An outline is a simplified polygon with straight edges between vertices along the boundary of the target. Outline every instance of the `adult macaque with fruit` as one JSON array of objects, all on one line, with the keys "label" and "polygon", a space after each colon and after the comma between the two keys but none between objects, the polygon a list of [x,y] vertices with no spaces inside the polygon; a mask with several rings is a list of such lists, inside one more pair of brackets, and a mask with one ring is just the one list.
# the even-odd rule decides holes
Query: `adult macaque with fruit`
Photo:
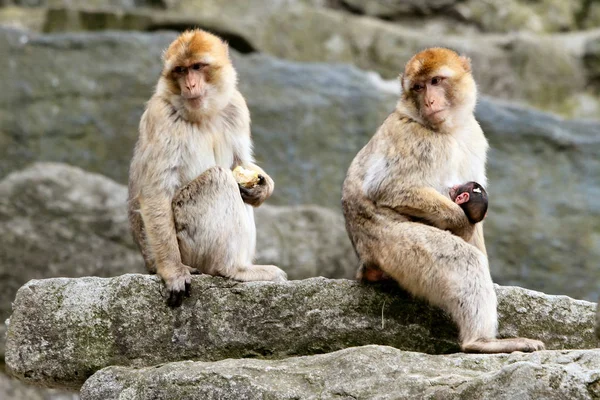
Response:
[{"label": "adult macaque with fruit", "polygon": [[[286,279],[286,273],[273,265],[253,265],[256,234],[252,207],[257,207],[271,195],[274,187],[273,180],[253,162],[249,110],[243,97],[237,88],[237,74],[231,63],[227,45],[220,38],[202,30],[185,31],[170,45],[164,54],[164,66],[154,94],[148,103],[140,123],[140,133],[131,164],[129,182],[129,219],[134,238],[140,248],[148,270],[159,275],[164,281],[169,294],[168,303],[173,306],[181,305],[183,297],[190,294],[191,274],[200,273],[223,276],[242,281],[268,280],[281,281]],[[249,187],[237,183],[232,170],[239,166],[256,173],[256,184]]]}]

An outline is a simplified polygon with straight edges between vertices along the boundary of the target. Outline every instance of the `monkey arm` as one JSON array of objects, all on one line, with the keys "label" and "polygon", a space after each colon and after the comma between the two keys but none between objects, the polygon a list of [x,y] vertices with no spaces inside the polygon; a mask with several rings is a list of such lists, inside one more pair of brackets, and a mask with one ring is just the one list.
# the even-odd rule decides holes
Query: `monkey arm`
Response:
[{"label": "monkey arm", "polygon": [[487,256],[487,252],[484,239],[483,224],[484,223],[480,222],[474,225],[474,232],[469,243],[476,247],[477,248],[481,251]]},{"label": "monkey arm", "polygon": [[258,207],[268,198],[272,195],[274,188],[274,182],[270,176],[266,174],[262,168],[253,163],[247,163],[242,167],[258,172],[260,180],[258,184],[253,188],[249,189],[241,187],[240,189],[244,202],[253,206],[254,207]]},{"label": "monkey arm", "polygon": [[172,207],[170,197],[165,194],[155,194],[151,196],[140,196],[140,210],[142,217],[150,250],[154,257],[156,264],[158,274],[166,267],[173,265],[177,266],[181,265],[181,257],[176,236],[174,222]]},{"label": "monkey arm", "polygon": [[386,207],[404,215],[426,221],[429,224],[443,230],[448,230],[454,234],[468,241],[471,239],[474,227],[469,221],[462,208],[432,188],[428,187],[411,187],[392,190],[389,188],[379,191],[372,200],[380,207]]}]

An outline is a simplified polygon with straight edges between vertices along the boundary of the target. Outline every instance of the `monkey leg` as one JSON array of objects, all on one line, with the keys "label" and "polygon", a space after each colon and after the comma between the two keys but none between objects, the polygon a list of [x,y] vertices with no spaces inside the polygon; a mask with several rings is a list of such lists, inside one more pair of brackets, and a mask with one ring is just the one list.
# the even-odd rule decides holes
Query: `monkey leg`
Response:
[{"label": "monkey leg", "polygon": [[448,312],[459,326],[461,348],[466,352],[497,353],[517,351],[532,351],[544,349],[543,343],[535,340],[520,338],[496,340],[497,326],[497,299],[490,274],[486,255],[475,247],[467,243],[462,239],[448,232],[426,225],[410,222],[399,223],[387,220],[378,230],[378,235],[365,235],[365,237],[377,237],[379,243],[372,243],[368,247],[370,257],[385,273],[393,278],[403,287],[414,295],[425,299]]},{"label": "monkey leg", "polygon": [[137,201],[131,201],[128,205],[128,214],[129,222],[133,238],[143,257],[145,265],[149,273],[154,274],[156,273],[156,266],[147,242],[147,239],[141,214],[139,210],[139,203]]},{"label": "monkey leg", "polygon": [[219,167],[213,167],[179,190],[173,200],[173,211],[178,242],[183,264],[199,269],[203,273],[222,276],[242,281],[255,281],[260,280],[281,281],[286,280],[286,273],[273,265],[253,265],[252,260],[254,256],[256,236],[252,207],[243,203],[238,184],[229,170]]},{"label": "monkey leg", "polygon": [[378,267],[374,265],[363,263],[361,262],[357,271],[356,276],[356,280],[363,282],[374,282],[387,281],[393,279],[386,274]]}]

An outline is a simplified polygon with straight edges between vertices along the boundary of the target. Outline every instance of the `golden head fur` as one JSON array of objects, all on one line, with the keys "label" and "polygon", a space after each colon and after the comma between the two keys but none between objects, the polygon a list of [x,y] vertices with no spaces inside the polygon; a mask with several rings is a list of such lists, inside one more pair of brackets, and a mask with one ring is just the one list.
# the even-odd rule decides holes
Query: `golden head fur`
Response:
[{"label": "golden head fur", "polygon": [[461,56],[452,50],[444,48],[429,48],[416,54],[407,62],[404,72],[400,77],[402,89],[402,94],[399,105],[399,109],[412,118],[424,125],[432,125],[423,114],[423,103],[422,94],[417,92],[434,78],[441,77],[440,90],[448,107],[452,110],[451,118],[445,119],[437,126],[432,126],[437,129],[443,129],[442,125],[452,129],[459,123],[462,118],[473,113],[476,101],[476,85],[471,73],[471,65],[469,57]]},{"label": "golden head fur", "polygon": [[[209,115],[214,115],[223,109],[229,103],[237,85],[237,75],[231,62],[227,43],[215,35],[200,29],[193,29],[180,34],[169,46],[164,52],[163,57],[164,66],[157,88],[157,93],[161,94],[177,109],[185,114],[187,120],[198,120]],[[191,102],[182,100],[182,89],[181,76],[178,76],[177,71],[186,71],[192,69],[201,69],[202,96],[202,99]]]}]

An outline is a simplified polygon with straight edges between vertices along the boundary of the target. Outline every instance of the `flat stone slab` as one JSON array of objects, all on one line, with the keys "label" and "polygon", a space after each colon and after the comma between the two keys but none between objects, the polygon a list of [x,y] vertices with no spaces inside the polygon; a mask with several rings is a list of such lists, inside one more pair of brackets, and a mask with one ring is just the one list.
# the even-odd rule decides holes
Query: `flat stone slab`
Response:
[{"label": "flat stone slab", "polygon": [[[350,347],[372,344],[388,345],[400,349],[434,354],[459,352],[456,327],[445,313],[411,297],[395,287],[364,285],[354,281],[317,278],[279,283],[264,282],[244,283],[207,276],[193,277],[192,294],[179,309],[167,308],[163,286],[157,276],[129,274],[113,278],[60,278],[31,281],[18,290],[7,332],[6,363],[10,372],[20,379],[47,386],[77,388],[93,373],[105,367],[115,365],[141,367],[182,360],[214,361],[229,358],[259,358],[278,359],[293,356],[327,353]],[[526,336],[544,341],[549,349],[595,348],[595,304],[562,296],[553,296],[515,287],[497,287],[500,319],[500,336]]]},{"label": "flat stone slab", "polygon": [[402,351],[389,347],[372,345],[347,349],[323,355],[290,358],[283,360],[225,360],[217,362],[198,362],[186,361],[145,368],[109,367],[93,375],[84,385],[81,391],[82,400],[134,399],[138,400],[183,399],[191,400],[218,399],[375,399],[507,399],[598,399],[600,395],[600,350],[546,351],[530,354],[519,353],[496,355],[432,355]]}]

